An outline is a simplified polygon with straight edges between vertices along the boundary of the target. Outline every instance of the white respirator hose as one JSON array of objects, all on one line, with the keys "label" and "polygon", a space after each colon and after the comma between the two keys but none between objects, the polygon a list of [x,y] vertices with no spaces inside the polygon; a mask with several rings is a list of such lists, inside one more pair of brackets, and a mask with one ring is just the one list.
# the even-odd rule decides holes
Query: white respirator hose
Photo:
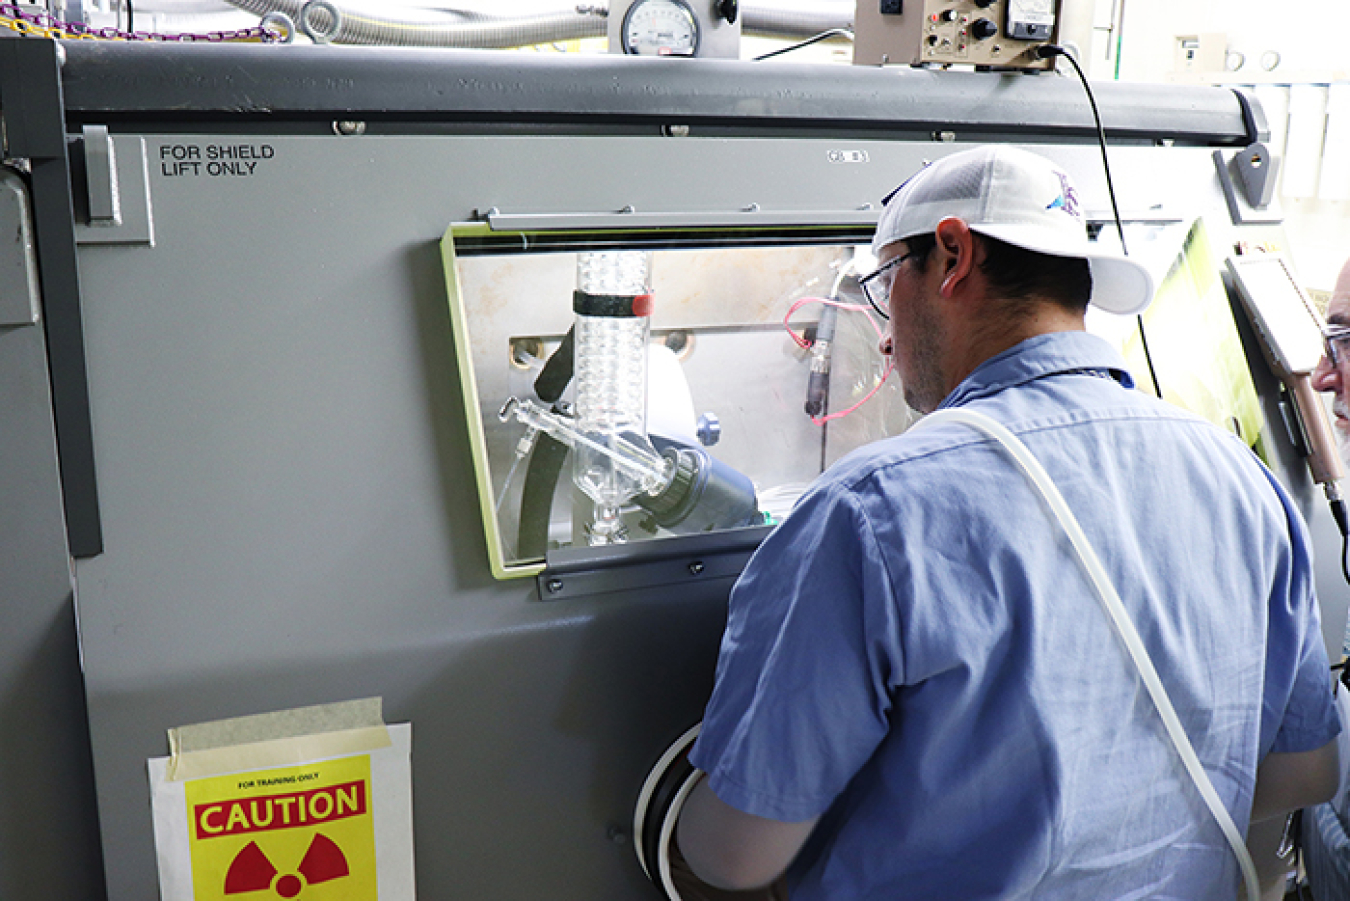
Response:
[{"label": "white respirator hose", "polygon": [[946,422],[958,422],[976,429],[995,439],[1010,453],[1050,507],[1070,541],[1120,639],[1136,668],[1188,773],[1233,850],[1241,869],[1249,901],[1256,901],[1260,896],[1256,870],[1240,833],[1209,779],[1189,740],[1143,643],[1103,566],[1069,507],[1044,469],[1022,441],[1001,425],[985,415],[966,409],[953,408],[934,412],[912,427],[911,431]]}]

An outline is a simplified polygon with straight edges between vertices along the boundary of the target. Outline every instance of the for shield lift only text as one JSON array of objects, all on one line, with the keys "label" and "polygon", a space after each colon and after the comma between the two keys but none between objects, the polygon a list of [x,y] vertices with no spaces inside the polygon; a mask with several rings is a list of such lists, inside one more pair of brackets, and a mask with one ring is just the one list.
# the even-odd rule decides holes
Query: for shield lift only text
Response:
[{"label": "for shield lift only text", "polygon": [[159,147],[159,159],[162,176],[171,177],[196,176],[220,177],[249,177],[256,173],[259,162],[275,158],[275,148],[269,144],[167,144]]}]

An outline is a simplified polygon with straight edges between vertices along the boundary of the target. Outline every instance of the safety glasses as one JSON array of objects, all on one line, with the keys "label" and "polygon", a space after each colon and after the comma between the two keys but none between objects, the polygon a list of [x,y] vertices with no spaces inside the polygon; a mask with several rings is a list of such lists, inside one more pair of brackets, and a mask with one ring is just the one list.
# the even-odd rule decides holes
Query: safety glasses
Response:
[{"label": "safety glasses", "polygon": [[[888,261],[870,273],[860,278],[858,284],[874,311],[883,319],[889,319],[889,296],[895,273],[899,266],[909,258],[920,255],[921,250],[911,250]],[[1346,334],[1350,334],[1349,328]]]},{"label": "safety glasses", "polygon": [[1340,367],[1347,347],[1350,347],[1350,326],[1332,325],[1322,329],[1322,334],[1326,356],[1333,367]]}]

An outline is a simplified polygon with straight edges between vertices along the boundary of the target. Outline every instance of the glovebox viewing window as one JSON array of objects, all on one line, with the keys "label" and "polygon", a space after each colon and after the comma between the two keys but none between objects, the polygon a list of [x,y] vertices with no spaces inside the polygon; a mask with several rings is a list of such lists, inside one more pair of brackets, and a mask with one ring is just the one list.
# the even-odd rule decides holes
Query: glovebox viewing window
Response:
[{"label": "glovebox viewing window", "polygon": [[[714,229],[515,233],[476,224],[449,229],[442,242],[452,323],[491,565],[497,578],[537,574],[548,551],[774,523],[786,515],[808,484],[841,456],[864,444],[905,431],[917,415],[904,404],[902,387],[878,347],[884,325],[870,310],[856,283],[874,267],[863,232]],[[1262,453],[1260,408],[1202,219],[1127,225],[1135,255],[1155,270],[1156,298],[1142,317],[1118,317],[1090,308],[1086,326],[1120,348],[1139,387],[1236,432]],[[1096,239],[1110,244],[1116,233],[1106,229]],[[1141,323],[1153,339],[1145,350]]]},{"label": "glovebox viewing window", "polygon": [[541,242],[538,235],[482,237],[481,229],[450,229],[442,243],[454,335],[493,573],[500,578],[537,574],[550,549],[658,539],[664,536],[768,524],[781,520],[810,481],[847,451],[906,428],[912,416],[878,346],[884,324],[869,310],[855,283],[874,263],[852,235],[834,243],[804,243],[800,235],[703,234],[678,241],[658,232],[578,234]]}]

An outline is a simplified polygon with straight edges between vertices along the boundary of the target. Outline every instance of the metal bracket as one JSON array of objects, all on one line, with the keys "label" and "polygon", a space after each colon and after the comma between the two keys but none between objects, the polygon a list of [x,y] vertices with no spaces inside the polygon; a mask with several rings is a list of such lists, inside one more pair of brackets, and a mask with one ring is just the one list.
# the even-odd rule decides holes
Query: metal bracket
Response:
[{"label": "metal bracket", "polygon": [[1284,221],[1283,213],[1274,202],[1274,191],[1280,162],[1263,143],[1256,142],[1235,154],[1230,161],[1225,159],[1223,150],[1214,150],[1213,157],[1233,225],[1259,224],[1276,224]]},{"label": "metal bracket", "polygon": [[880,211],[869,206],[851,210],[784,211],[763,211],[757,203],[740,210],[696,212],[662,212],[640,213],[630,206],[618,211],[599,213],[503,213],[494,207],[486,209],[477,216],[487,223],[492,231],[521,232],[667,228],[768,228],[788,226],[876,226]]},{"label": "metal bracket", "polygon": [[[671,211],[642,213],[629,206],[613,212],[506,213],[495,207],[481,208],[474,213],[474,220],[487,223],[491,231],[508,233],[601,230],[613,229],[630,230],[665,228],[754,228],[797,227],[876,227],[881,210],[868,203],[851,210],[764,211],[758,204],[749,204],[745,209],[730,211],[682,212]],[[1170,224],[1182,221],[1182,217],[1169,211],[1150,210],[1122,213],[1122,221],[1127,223]],[[1084,217],[1091,223],[1114,223],[1114,217],[1110,210],[1087,210]]]},{"label": "metal bracket", "polygon": [[77,244],[130,244],[154,246],[154,232],[148,168],[148,157],[144,137],[128,135],[109,135],[105,125],[84,125],[82,137],[72,138],[69,143],[73,172],[75,231]]},{"label": "metal bracket", "polygon": [[549,551],[545,570],[536,577],[540,600],[562,600],[607,593],[671,585],[689,584],[693,581],[737,577],[755,550],[771,530],[771,525],[625,544]]},{"label": "metal bracket", "polygon": [[117,174],[115,149],[106,125],[85,124],[82,130],[85,169],[87,181],[87,195],[89,222],[95,226],[116,226],[122,223],[121,207]]}]

